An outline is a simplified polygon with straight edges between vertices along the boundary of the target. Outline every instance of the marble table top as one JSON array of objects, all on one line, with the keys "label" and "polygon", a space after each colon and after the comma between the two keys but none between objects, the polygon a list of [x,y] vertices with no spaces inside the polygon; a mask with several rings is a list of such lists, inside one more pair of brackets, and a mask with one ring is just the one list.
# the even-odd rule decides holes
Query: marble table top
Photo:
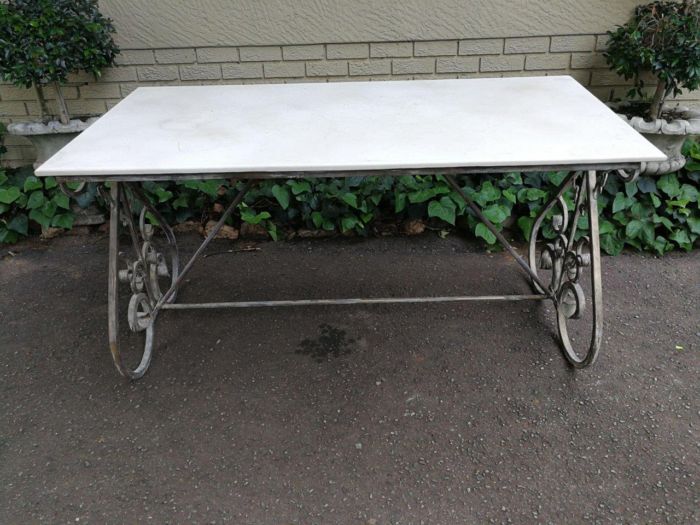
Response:
[{"label": "marble table top", "polygon": [[571,77],[552,77],[403,81],[149,87],[138,88],[39,168],[36,175],[115,180],[181,177],[185,175],[255,173],[262,177],[301,172],[326,172],[452,168],[516,168],[558,166],[594,166],[664,160],[664,155]]}]

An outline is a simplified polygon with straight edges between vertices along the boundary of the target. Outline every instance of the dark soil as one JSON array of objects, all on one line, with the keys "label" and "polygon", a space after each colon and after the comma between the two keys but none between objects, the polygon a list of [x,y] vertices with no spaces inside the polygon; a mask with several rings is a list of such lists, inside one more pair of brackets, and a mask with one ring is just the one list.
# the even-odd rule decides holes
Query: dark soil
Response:
[{"label": "dark soil", "polygon": [[[22,243],[0,261],[0,523],[234,523],[238,524],[393,523],[700,523],[700,252],[657,258],[635,254],[602,259],[606,306],[604,347],[594,367],[576,372],[567,366],[555,342],[552,308],[538,303],[486,303],[360,306],[162,313],[157,322],[155,358],[145,379],[131,383],[116,375],[106,345],[107,241],[102,235]],[[529,293],[524,280],[506,254],[487,254],[452,237],[442,240],[431,234],[415,238],[260,243],[259,250],[221,253],[241,245],[218,242],[195,269],[181,301],[509,293]],[[188,237],[184,249],[191,252],[196,237]]]}]

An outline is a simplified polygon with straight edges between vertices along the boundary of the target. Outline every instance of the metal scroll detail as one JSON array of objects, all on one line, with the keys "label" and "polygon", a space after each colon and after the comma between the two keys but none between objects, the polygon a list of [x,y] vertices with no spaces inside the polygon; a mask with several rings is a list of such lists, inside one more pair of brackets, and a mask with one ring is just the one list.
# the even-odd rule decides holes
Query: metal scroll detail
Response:
[{"label": "metal scroll detail", "polygon": [[69,197],[75,198],[79,196],[86,188],[87,184],[86,182],[82,182],[74,189],[70,189],[65,182],[59,182],[58,185],[62,192]]},{"label": "metal scroll detail", "polygon": [[[640,168],[630,172],[630,171],[622,169],[615,170],[615,173],[620,177],[622,181],[626,183],[633,182],[637,180],[641,173],[643,173],[646,169],[647,164],[643,162]],[[601,183],[601,187],[603,187],[605,183]],[[605,175],[607,177],[608,172],[606,172]]]},{"label": "metal scroll detail", "polygon": [[[553,297],[557,315],[558,335],[567,359],[574,367],[584,367],[593,363],[597,356],[602,336],[602,290],[600,270],[600,256],[597,202],[599,191],[603,186],[607,174],[602,174],[597,184],[596,172],[577,172],[570,175],[564,182],[557,193],[543,209],[534,224],[529,247],[529,265],[546,284],[546,290],[533,281],[533,287],[540,293],[546,293]],[[571,325],[578,321],[590,325],[590,340],[571,336]],[[542,228],[544,220],[550,218],[553,238],[542,241]],[[573,188],[573,205],[571,210],[563,196],[568,188]],[[585,235],[580,235],[579,229],[582,217],[588,217],[588,230]],[[584,346],[583,350],[577,350],[573,346]],[[590,308],[590,315],[585,315]]]},{"label": "metal scroll detail", "polygon": [[[122,375],[132,379],[140,378],[147,370],[151,360],[154,336],[154,327],[157,311],[155,306],[163,296],[162,287],[169,288],[179,276],[179,257],[174,234],[163,218],[137,186],[114,183],[109,198],[112,215],[110,225],[110,271],[109,310],[110,347],[116,367]],[[118,305],[119,297],[119,285],[129,287],[131,294],[126,312],[127,323],[131,333],[145,333],[144,349],[137,367],[131,367],[120,350],[118,329],[120,317]],[[120,224],[129,232],[132,247],[120,268],[117,231]],[[142,206],[137,220],[132,206],[137,200]],[[158,226],[147,223],[147,212],[156,219]],[[157,229],[162,230],[162,235],[157,235]]]}]

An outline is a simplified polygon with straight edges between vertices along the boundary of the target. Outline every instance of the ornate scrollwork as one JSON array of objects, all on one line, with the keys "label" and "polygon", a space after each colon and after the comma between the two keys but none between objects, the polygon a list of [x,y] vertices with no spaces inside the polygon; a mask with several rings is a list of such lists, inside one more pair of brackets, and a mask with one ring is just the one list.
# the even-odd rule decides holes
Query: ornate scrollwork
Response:
[{"label": "ornate scrollwork", "polygon": [[[110,222],[111,227],[121,225],[128,231],[131,242],[131,250],[126,252],[125,263],[120,269],[120,262],[117,258],[118,248],[118,234],[110,235],[110,267],[115,269],[113,281],[110,285],[110,338],[112,353],[116,366],[123,375],[133,379],[141,377],[150,364],[154,335],[154,326],[158,311],[156,306],[163,295],[162,283],[166,282],[169,288],[177,278],[179,269],[179,260],[174,234],[163,218],[137,186],[122,184],[108,196],[112,215],[118,217]],[[131,293],[128,305],[126,322],[132,333],[145,333],[144,350],[138,366],[134,368],[127,365],[119,347],[118,337],[119,311],[117,304],[119,297],[117,290],[119,284],[128,285]],[[137,219],[134,213],[133,204],[137,201],[142,205]],[[155,217],[157,226],[147,221],[147,212]],[[156,234],[159,228],[163,235]]]},{"label": "ornate scrollwork", "polygon": [[[536,290],[551,297],[557,312],[559,337],[568,359],[575,366],[585,366],[593,362],[599,347],[602,324],[602,310],[600,289],[597,199],[607,179],[607,172],[598,177],[594,172],[571,174],[556,194],[543,209],[535,222],[530,241],[530,266],[546,286],[546,290],[533,283]],[[593,307],[593,322],[591,342],[583,356],[574,351],[567,327],[568,321],[583,319],[587,309]],[[551,222],[552,238],[541,243],[540,233],[543,223],[548,217]],[[587,299],[587,288],[583,286],[585,274],[591,274],[593,300]],[[586,235],[580,235],[579,228],[581,216],[588,216],[589,230]],[[570,210],[564,197],[565,193],[569,188],[573,188],[573,206]]]},{"label": "ornate scrollwork", "polygon": [[[171,253],[170,262],[165,256],[155,237],[156,226],[147,222],[146,215],[147,211],[154,211],[150,203],[143,202],[137,225],[128,199],[124,194],[122,208],[121,221],[131,234],[133,249],[133,258],[127,259],[126,268],[120,270],[118,275],[121,283],[129,284],[132,294],[129,306],[129,325],[132,331],[136,332],[145,330],[147,322],[153,322],[155,318],[154,307],[163,295],[161,287],[161,279],[174,277],[168,263],[172,266],[174,272],[178,271],[177,253]],[[166,240],[170,240],[169,229],[166,225]]]},{"label": "ornate scrollwork", "polygon": [[[574,241],[577,228],[572,220],[570,231],[566,231],[569,225],[567,205],[560,198],[561,213],[553,216],[552,221],[552,227],[557,235],[552,241],[545,244],[541,250],[538,268],[551,271],[548,290],[555,298],[566,297],[568,302],[575,298],[579,303],[578,298],[582,297],[582,292],[578,283],[583,269],[590,266],[591,257],[588,249],[590,242],[587,236]],[[581,303],[571,312],[576,312],[578,318],[585,308],[585,303]]]},{"label": "ornate scrollwork", "polygon": [[75,198],[79,196],[86,189],[87,183],[85,182],[80,182],[78,186],[74,189],[70,189],[65,182],[59,182],[58,185],[62,192],[69,197]]},{"label": "ornate scrollwork", "polygon": [[646,163],[642,162],[641,167],[630,172],[630,171],[622,169],[615,170],[615,172],[621,179],[624,183],[632,182],[636,181],[642,172],[643,173],[646,169]]}]

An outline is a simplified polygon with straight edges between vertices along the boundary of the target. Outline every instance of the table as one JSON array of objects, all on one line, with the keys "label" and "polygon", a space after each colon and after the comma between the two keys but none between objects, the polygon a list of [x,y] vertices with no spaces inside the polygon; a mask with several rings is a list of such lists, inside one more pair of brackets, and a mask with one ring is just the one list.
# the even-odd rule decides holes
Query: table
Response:
[{"label": "table", "polygon": [[[601,344],[603,316],[597,197],[610,174],[634,181],[644,163],[667,158],[568,75],[552,77],[255,85],[174,86],[138,88],[37,170],[39,177],[53,176],[66,188],[65,182],[109,182],[110,230],[108,317],[110,351],[119,372],[130,379],[141,378],[151,363],[157,315],[172,309],[226,308],[469,301],[551,300],[556,312],[559,339],[567,360],[577,369],[594,363]],[[308,177],[391,176],[417,174],[442,176],[475,215],[492,232],[532,283],[532,295],[362,298],[285,301],[243,301],[190,304],[176,302],[177,293],[192,266],[242,200],[247,190],[259,179]],[[459,185],[459,174],[543,171],[565,171],[569,173],[533,222],[527,258],[522,257]],[[174,232],[142,191],[139,182],[224,178],[243,181],[241,189],[197,250],[181,268]],[[126,316],[130,331],[142,334],[144,347],[137,367],[126,364],[119,346],[119,285],[132,288]],[[573,346],[567,327],[591,307],[590,339],[581,349]],[[125,262],[119,260],[120,225],[128,232],[133,256]],[[580,217],[588,216],[588,235],[576,235]],[[543,225],[550,225],[557,237],[542,243]],[[572,188],[574,205],[570,210],[563,195]],[[148,224],[146,211],[155,217],[158,224]],[[586,273],[591,284],[583,285]]]}]

